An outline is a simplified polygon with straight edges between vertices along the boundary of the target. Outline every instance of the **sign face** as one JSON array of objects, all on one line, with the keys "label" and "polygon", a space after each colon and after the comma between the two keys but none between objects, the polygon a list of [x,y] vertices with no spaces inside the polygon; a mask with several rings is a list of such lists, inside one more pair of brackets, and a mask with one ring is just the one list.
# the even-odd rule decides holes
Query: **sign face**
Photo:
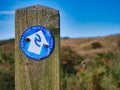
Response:
[{"label": "sign face", "polygon": [[42,26],[32,26],[28,28],[23,32],[23,33],[20,39],[20,46],[22,50],[23,53],[28,57],[34,60],[40,60],[45,58],[49,56],[52,52],[54,48],[54,43],[55,45],[54,40],[54,38],[51,32],[46,28]]}]

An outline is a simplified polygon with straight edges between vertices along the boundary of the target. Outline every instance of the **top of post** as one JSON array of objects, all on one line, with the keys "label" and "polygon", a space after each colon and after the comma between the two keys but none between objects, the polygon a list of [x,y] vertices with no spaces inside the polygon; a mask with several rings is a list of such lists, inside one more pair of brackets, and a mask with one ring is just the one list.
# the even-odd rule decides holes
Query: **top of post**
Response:
[{"label": "top of post", "polygon": [[54,11],[58,11],[58,10],[48,7],[38,4],[36,5],[35,5],[23,8],[19,9],[16,10],[47,10]]}]

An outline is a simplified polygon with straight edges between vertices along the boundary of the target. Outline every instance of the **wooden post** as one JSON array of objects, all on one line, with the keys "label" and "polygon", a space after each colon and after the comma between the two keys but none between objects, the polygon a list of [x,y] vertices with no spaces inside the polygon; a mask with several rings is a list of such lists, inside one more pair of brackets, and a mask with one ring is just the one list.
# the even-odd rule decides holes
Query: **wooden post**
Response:
[{"label": "wooden post", "polygon": [[[16,10],[15,19],[15,57],[15,89],[18,90],[60,90],[60,81],[59,76],[60,52],[59,53],[60,45],[60,22],[59,11],[51,8],[40,5],[36,5],[34,6],[33,6]],[[36,25],[40,25],[44,26],[49,29],[52,33],[54,37],[55,41],[55,47],[51,55],[47,58],[43,60],[39,61],[32,60],[26,57],[22,52],[20,48],[20,38],[25,29],[29,27],[29,26],[33,26]]]}]

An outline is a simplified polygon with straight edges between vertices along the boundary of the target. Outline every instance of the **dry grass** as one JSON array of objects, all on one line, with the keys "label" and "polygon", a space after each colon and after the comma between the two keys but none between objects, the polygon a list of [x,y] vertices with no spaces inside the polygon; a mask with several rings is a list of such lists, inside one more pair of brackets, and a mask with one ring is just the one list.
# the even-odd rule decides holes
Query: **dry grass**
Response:
[{"label": "dry grass", "polygon": [[[116,35],[115,35],[104,37],[89,38],[81,38],[67,39],[61,39],[61,48],[64,47],[71,47],[71,49],[75,50],[78,54],[86,56],[89,55],[90,56],[96,53],[106,52],[116,50],[117,45],[117,41],[120,40],[120,34]],[[103,47],[95,49],[92,48],[91,44],[95,42],[99,42]]]},{"label": "dry grass", "polygon": [[[63,49],[66,47],[70,47],[68,53],[66,49],[65,51],[64,55],[65,54],[67,53],[67,58],[66,55],[64,56],[66,61],[68,60],[70,64],[69,67],[73,69],[71,70],[77,70],[76,74],[73,75],[75,76],[67,77],[63,78],[64,81],[60,83],[62,84],[65,84],[66,82],[66,90],[74,90],[75,87],[76,89],[77,90],[100,90],[95,88],[98,87],[101,89],[102,88],[98,86],[101,85],[103,86],[101,87],[107,88],[104,90],[120,90],[120,89],[115,89],[119,87],[115,84],[116,83],[120,83],[118,82],[113,80],[116,79],[112,77],[116,76],[119,76],[119,67],[120,69],[119,58],[118,60],[114,62],[115,58],[114,59],[113,61],[105,58],[109,56],[110,57],[112,57],[111,54],[106,55],[105,55],[106,57],[103,57],[99,60],[99,58],[97,58],[94,56],[98,54],[96,53],[101,53],[106,54],[106,52],[111,51],[112,51],[113,56],[113,58],[116,53],[116,52],[120,53],[120,46],[117,45],[117,42],[120,41],[120,34],[118,35],[109,36],[105,37],[87,38],[66,39],[61,39],[61,48]],[[1,62],[0,71],[3,74],[0,74],[4,76],[6,75],[10,76],[11,74],[11,77],[9,81],[13,80],[14,81],[12,78],[14,78],[14,67],[13,63],[9,62],[9,60],[3,60],[5,61]],[[12,51],[14,57],[14,40],[11,41],[0,45],[0,49],[4,51],[5,55],[8,54],[9,51]],[[96,43],[95,42],[101,43],[102,47],[96,48],[96,49],[92,47],[92,43]],[[114,74],[114,73],[107,72],[106,67],[107,66],[108,71],[110,70],[115,72],[115,73],[115,75],[111,75]],[[80,63],[76,63],[83,57],[85,59]],[[81,56],[80,57],[76,59],[76,56],[77,54]],[[96,82],[100,81],[103,80],[101,84]],[[101,73],[105,74],[103,75],[105,76],[100,76]],[[3,82],[4,83],[6,84],[7,83],[9,84],[9,82]],[[2,76],[1,79],[3,78],[3,81],[4,81],[5,76],[4,79]],[[10,53],[9,57],[9,59],[11,55]],[[75,60],[79,60],[77,61],[75,63]],[[66,73],[62,73],[65,75],[66,75]],[[1,58],[3,57],[0,57],[1,61],[2,60]],[[83,88],[87,88],[88,89],[83,89]],[[105,75],[109,75],[109,77],[107,76]],[[63,65],[65,64],[64,62]],[[95,65],[98,64],[100,65]],[[116,72],[118,73],[117,75]],[[13,83],[13,85],[12,88],[14,85]],[[1,53],[3,53],[2,51]],[[11,66],[12,64],[12,68]],[[65,69],[64,67],[63,69]],[[113,83],[113,81],[115,82]],[[63,53],[62,54],[63,56]],[[94,77],[96,78],[93,78]]]}]

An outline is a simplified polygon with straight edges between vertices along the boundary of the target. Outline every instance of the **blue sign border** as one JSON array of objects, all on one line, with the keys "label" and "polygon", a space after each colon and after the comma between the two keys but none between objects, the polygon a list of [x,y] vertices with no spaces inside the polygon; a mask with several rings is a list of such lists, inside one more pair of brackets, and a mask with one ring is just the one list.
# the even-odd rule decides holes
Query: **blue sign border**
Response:
[{"label": "blue sign border", "polygon": [[[38,26],[31,26],[26,29],[23,33],[20,39],[20,47],[22,50],[22,51],[28,58],[39,61],[40,60],[42,60],[48,57],[53,51],[55,46],[55,42],[53,34],[46,28],[44,26],[40,26],[36,25]],[[39,54],[41,55],[37,55],[31,52],[27,51],[28,45],[29,47],[29,42],[26,42],[26,37],[30,36],[31,35],[36,32],[40,31],[41,30],[42,31],[46,39],[49,44],[49,46],[50,47],[46,48],[43,47],[41,51],[43,51]]]}]

